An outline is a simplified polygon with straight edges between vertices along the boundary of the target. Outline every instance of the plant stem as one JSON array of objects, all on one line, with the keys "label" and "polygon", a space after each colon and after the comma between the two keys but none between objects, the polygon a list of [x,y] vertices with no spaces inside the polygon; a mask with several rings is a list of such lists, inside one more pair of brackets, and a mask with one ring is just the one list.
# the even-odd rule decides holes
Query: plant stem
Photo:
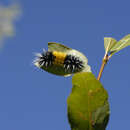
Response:
[{"label": "plant stem", "polygon": [[104,68],[108,61],[108,55],[105,55],[103,59],[101,67],[98,75],[97,80],[101,80],[100,79],[102,75],[102,71],[103,73]]}]

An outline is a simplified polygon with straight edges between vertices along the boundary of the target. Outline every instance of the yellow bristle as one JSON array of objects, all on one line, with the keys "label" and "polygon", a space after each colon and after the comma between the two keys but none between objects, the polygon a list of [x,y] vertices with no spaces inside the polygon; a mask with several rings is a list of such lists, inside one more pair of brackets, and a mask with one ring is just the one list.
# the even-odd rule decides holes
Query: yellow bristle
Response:
[{"label": "yellow bristle", "polygon": [[67,54],[66,54],[62,52],[60,52],[54,51],[53,54],[55,56],[55,60],[54,60],[53,64],[58,65],[63,65],[65,59]]}]

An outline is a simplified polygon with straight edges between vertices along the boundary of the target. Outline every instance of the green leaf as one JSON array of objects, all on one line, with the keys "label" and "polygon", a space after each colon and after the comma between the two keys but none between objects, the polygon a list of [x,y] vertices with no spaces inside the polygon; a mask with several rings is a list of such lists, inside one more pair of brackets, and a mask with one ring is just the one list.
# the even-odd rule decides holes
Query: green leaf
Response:
[{"label": "green leaf", "polygon": [[116,43],[117,42],[114,38],[108,37],[104,37],[104,43],[105,53],[108,54],[111,49]]},{"label": "green leaf", "polygon": [[123,38],[119,41],[112,47],[110,51],[111,52],[111,56],[112,55],[117,52],[126,47],[130,45],[130,34],[129,34]]},{"label": "green leaf", "polygon": [[52,51],[53,52],[54,51],[67,52],[71,50],[72,50],[72,49],[66,46],[59,43],[53,42],[48,42],[48,51]]},{"label": "green leaf", "polygon": [[103,87],[101,84],[95,77],[92,73],[84,72],[83,73],[79,73],[74,75],[72,79],[73,89],[72,87],[72,92],[68,98],[67,102],[68,104],[68,116],[69,122],[71,126],[71,130],[105,130],[106,127],[109,119],[109,111],[108,96],[107,92]]}]

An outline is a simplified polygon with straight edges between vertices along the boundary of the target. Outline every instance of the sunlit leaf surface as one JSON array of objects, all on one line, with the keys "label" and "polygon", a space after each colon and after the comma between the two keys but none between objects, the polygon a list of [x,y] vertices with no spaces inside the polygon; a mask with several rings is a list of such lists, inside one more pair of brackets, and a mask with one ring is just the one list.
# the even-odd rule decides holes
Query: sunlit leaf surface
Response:
[{"label": "sunlit leaf surface", "polygon": [[117,41],[114,39],[110,37],[105,37],[104,40],[104,46],[106,54],[110,52],[111,48],[115,45]]},{"label": "sunlit leaf surface", "polygon": [[71,130],[105,130],[106,127],[109,119],[109,111],[108,96],[107,92],[103,87],[101,84],[95,77],[92,73],[88,73],[84,72],[86,73],[79,73],[74,75],[72,81],[73,86],[72,91],[68,99],[68,114],[69,122],[71,126]]},{"label": "sunlit leaf surface", "polygon": [[120,40],[111,48],[110,52],[113,54],[117,52],[130,45],[130,34],[126,36]]}]

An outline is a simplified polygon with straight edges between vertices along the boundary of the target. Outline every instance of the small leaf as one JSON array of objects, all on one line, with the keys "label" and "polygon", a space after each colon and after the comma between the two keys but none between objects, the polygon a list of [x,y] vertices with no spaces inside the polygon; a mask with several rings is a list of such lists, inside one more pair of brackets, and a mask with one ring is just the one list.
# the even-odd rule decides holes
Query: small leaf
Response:
[{"label": "small leaf", "polygon": [[71,126],[71,130],[105,130],[106,127],[109,119],[109,111],[108,96],[107,92],[103,87],[100,82],[96,79],[92,73],[89,73],[85,72],[83,73],[79,73],[74,75],[72,79],[73,89],[72,87],[72,92],[68,98],[67,102],[68,104],[68,116],[69,122]]},{"label": "small leaf", "polygon": [[53,42],[48,42],[48,51],[53,51],[51,52],[56,51],[63,52],[67,52],[71,50],[72,50],[72,49],[66,46],[59,43]]},{"label": "small leaf", "polygon": [[108,37],[104,37],[104,43],[105,53],[108,54],[111,49],[116,43],[117,42],[114,38]]},{"label": "small leaf", "polygon": [[130,45],[130,34],[129,34],[123,38],[119,41],[112,47],[110,51],[111,52],[111,56],[112,55],[117,52],[126,47]]}]

